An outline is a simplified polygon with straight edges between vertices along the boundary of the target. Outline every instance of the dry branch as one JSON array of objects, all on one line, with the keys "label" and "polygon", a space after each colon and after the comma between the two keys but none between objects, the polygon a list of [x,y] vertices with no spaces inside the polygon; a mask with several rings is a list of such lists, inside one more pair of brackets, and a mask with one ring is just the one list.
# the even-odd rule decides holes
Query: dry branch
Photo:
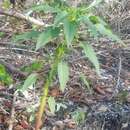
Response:
[{"label": "dry branch", "polygon": [[17,94],[17,92],[15,92],[13,97],[12,106],[11,112],[10,115],[11,113],[10,117],[8,130],[13,130],[13,125],[15,118],[15,105]]},{"label": "dry branch", "polygon": [[30,22],[36,25],[40,26],[44,26],[45,24],[43,22],[36,19],[32,17],[28,16],[25,15],[15,11],[8,12],[10,11],[5,11],[2,9],[0,9],[0,15],[4,15],[17,18],[20,19],[22,19]]}]

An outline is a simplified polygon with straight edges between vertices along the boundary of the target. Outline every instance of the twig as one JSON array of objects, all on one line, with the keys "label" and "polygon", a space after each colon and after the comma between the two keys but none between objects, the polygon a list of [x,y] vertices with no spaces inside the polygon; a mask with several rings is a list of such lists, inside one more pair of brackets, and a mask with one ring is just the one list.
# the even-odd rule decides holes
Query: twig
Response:
[{"label": "twig", "polygon": [[32,17],[28,16],[25,15],[15,11],[9,12],[5,11],[1,9],[0,10],[0,14],[3,15],[9,16],[21,19],[28,21],[39,26],[45,26],[45,24],[43,22],[36,19]]},{"label": "twig", "polygon": [[102,125],[102,129],[100,130],[104,130],[105,122],[105,120],[104,120]]},{"label": "twig", "polygon": [[8,29],[0,28],[0,32],[3,32],[8,33],[13,31],[9,29]]},{"label": "twig", "polygon": [[119,57],[119,64],[118,75],[116,87],[116,89],[118,89],[120,82],[120,78],[121,70],[122,66],[121,57]]},{"label": "twig", "polygon": [[1,48],[1,50],[8,50],[21,51],[31,53],[39,54],[40,53],[32,50],[20,48],[14,47],[9,48],[5,47],[6,48]]},{"label": "twig", "polygon": [[13,47],[26,48],[26,45],[20,45],[16,44],[13,42],[4,41],[0,41],[0,45],[5,46]]},{"label": "twig", "polygon": [[13,124],[15,117],[15,103],[17,95],[17,91],[16,93],[15,91],[12,103],[11,115],[10,118],[8,130],[13,130]]},{"label": "twig", "polygon": [[1,109],[2,113],[10,115],[8,114],[10,113],[6,111],[0,103],[0,111]]}]

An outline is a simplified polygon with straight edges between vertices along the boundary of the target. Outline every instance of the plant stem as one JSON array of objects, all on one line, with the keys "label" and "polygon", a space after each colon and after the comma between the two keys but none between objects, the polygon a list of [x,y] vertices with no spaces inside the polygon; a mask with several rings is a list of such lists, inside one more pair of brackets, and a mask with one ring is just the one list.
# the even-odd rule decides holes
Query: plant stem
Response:
[{"label": "plant stem", "polygon": [[54,62],[49,73],[49,76],[47,78],[45,83],[43,87],[43,91],[42,94],[39,108],[38,113],[36,119],[36,121],[35,130],[40,130],[40,128],[42,124],[42,120],[43,114],[45,110],[47,97],[48,97],[49,87],[52,82],[53,78],[56,74],[55,72],[57,68],[59,61],[61,61],[62,58],[64,54],[64,46],[59,46],[57,50],[56,49],[56,54],[54,58],[54,59],[53,63]]},{"label": "plant stem", "polygon": [[47,80],[43,88],[44,88],[42,93],[43,93],[41,97],[40,105],[39,108],[36,120],[36,123],[35,130],[40,130],[40,129],[42,122],[42,117],[45,109],[46,103],[47,98],[49,89],[49,81]]}]

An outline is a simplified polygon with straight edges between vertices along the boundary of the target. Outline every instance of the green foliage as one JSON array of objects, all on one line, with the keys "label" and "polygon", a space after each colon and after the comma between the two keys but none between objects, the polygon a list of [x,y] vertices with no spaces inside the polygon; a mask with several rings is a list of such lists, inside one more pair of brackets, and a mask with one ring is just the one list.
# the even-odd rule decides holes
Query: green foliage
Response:
[{"label": "green foliage", "polygon": [[58,36],[60,32],[60,28],[55,27],[57,28],[49,27],[47,28],[46,29],[46,30],[40,34],[37,41],[36,50],[37,50],[42,47],[43,47],[49,42]]},{"label": "green foliage", "polygon": [[37,74],[33,73],[34,74],[30,74],[24,82],[23,86],[18,89],[22,92],[27,91],[28,88],[32,87],[32,85],[36,82],[37,78]]},{"label": "green foliage", "polygon": [[33,104],[33,105],[28,106],[26,109],[29,114],[30,112],[29,116],[29,120],[28,118],[29,122],[32,122],[33,123],[35,119],[35,115],[36,105]]},{"label": "green foliage", "polygon": [[84,74],[81,74],[80,76],[81,80],[85,85],[90,93],[92,93],[92,88],[90,87],[90,83],[89,82],[86,78]]},{"label": "green foliage", "polygon": [[53,64],[51,66],[51,70],[50,70],[48,78],[50,83],[51,83],[54,77],[55,75],[56,77],[57,72],[57,68],[60,61],[61,63],[61,61],[63,57],[65,52],[65,48],[66,48],[64,44],[61,44],[56,48],[53,60]]},{"label": "green foliage", "polygon": [[63,7],[67,6],[66,0],[46,0],[46,1],[50,6],[55,7]]},{"label": "green foliage", "polygon": [[[122,42],[110,29],[106,22],[99,17],[93,14],[93,9],[98,6],[98,5],[103,0],[95,0],[87,7],[71,7],[63,2],[64,1],[58,0],[53,0],[53,2],[51,1],[47,1],[47,4],[42,5],[44,4],[37,5],[31,8],[31,11],[39,12],[43,14],[48,13],[52,15],[54,20],[49,26],[45,27],[44,26],[44,31],[40,32],[41,31],[35,31],[33,30],[31,31],[15,37],[15,41],[35,40],[37,40],[36,49],[37,50],[46,46],[46,44],[50,42],[55,39],[57,40],[55,52],[53,54],[51,58],[51,61],[50,70],[47,75],[44,85],[39,109],[37,122],[36,124],[36,128],[39,129],[43,113],[44,112],[47,99],[49,90],[49,86],[53,83],[54,78],[58,75],[61,90],[64,91],[68,80],[69,80],[69,68],[67,62],[63,62],[67,52],[69,52],[65,50],[71,50],[74,44],[74,39],[76,39],[77,41],[76,45],[80,44],[79,46],[83,49],[84,52],[86,57],[90,60],[95,68],[98,75],[100,75],[100,67],[98,59],[95,52],[93,48],[90,44],[84,44],[88,42],[89,41],[85,41],[85,43],[79,44],[82,42],[77,40],[74,36],[78,36],[79,27],[83,25],[87,26],[83,29],[89,33],[87,35],[91,34],[90,35],[97,38],[102,36],[106,36],[110,39],[119,43],[123,43]],[[27,78],[24,83],[24,84],[20,89],[20,91],[25,91],[36,82],[37,78],[37,74],[32,74],[27,77]],[[79,110],[74,113],[73,114],[73,118],[79,123],[83,122],[85,118],[85,114],[86,113],[81,110]],[[49,107],[51,112],[55,114],[56,108],[58,109],[61,107],[56,105],[55,99],[53,97],[49,97],[48,102]],[[91,92],[91,88],[90,88],[89,84],[84,76],[81,76],[81,78],[84,83],[87,87],[90,92]],[[26,70],[30,71],[37,68],[33,67],[36,65],[38,68],[42,67],[37,64],[33,64],[35,65],[31,68]],[[60,3],[55,2],[60,1]]]},{"label": "green foliage", "polygon": [[10,1],[8,0],[4,0],[2,4],[2,7],[6,9],[8,9],[10,6]]},{"label": "green foliage", "polygon": [[56,103],[54,97],[49,97],[48,99],[48,103],[51,113],[54,114],[56,110]]},{"label": "green foliage", "polygon": [[[55,77],[56,73],[55,73],[57,69],[58,63],[60,62],[64,55],[64,43],[63,45],[59,45],[57,49],[55,51],[54,60],[53,58],[53,63],[49,72],[47,78],[43,87],[43,90],[40,103],[39,109],[37,117],[36,127],[38,130],[40,126],[39,121],[41,121],[44,110],[45,110],[46,102],[49,90],[49,87],[52,82],[54,77]],[[50,111],[54,111],[54,107],[53,106],[53,110]]]},{"label": "green foliage", "polygon": [[6,34],[4,32],[0,32],[0,38],[1,38]]},{"label": "green foliage", "polygon": [[95,37],[99,36],[99,34],[103,36],[105,36],[110,39],[119,43],[122,43],[123,45],[123,43],[117,35],[113,34],[113,33],[106,22],[101,19],[100,17],[96,16],[89,14],[91,15],[81,17],[81,19],[80,20],[86,24],[87,24],[88,27],[92,35]]},{"label": "green foliage", "polygon": [[69,14],[65,11],[61,11],[58,13],[57,14],[54,20],[54,26],[53,24],[54,27],[58,26],[62,21],[63,23],[63,21],[68,15]]},{"label": "green foliage", "polygon": [[51,113],[54,114],[56,114],[54,113],[60,110],[60,108],[62,108],[66,109],[67,107],[65,104],[56,102],[54,98],[55,97],[49,97],[48,100],[48,105]]},{"label": "green foliage", "polygon": [[89,16],[84,16],[82,17],[81,17],[80,21],[84,23],[85,23],[85,26],[86,24],[88,28],[88,32],[90,32],[90,35],[96,37],[97,39],[98,35],[99,35],[97,30],[93,23],[89,18]]},{"label": "green foliage", "polygon": [[128,96],[129,96],[129,92],[125,90],[123,90],[119,92],[117,96],[117,100],[118,99],[120,103],[123,103],[127,102]]},{"label": "green foliage", "polygon": [[92,62],[95,67],[97,73],[100,75],[100,67],[99,62],[96,55],[95,51],[94,51],[92,46],[89,44],[84,44],[86,43],[83,44],[82,42],[81,46],[83,49],[87,58]]},{"label": "green foliage", "polygon": [[51,13],[55,13],[59,11],[59,9],[57,8],[52,7],[47,4],[41,4],[39,5],[34,5],[30,10],[37,12]]},{"label": "green foliage", "polygon": [[96,27],[100,34],[104,35],[102,36],[107,36],[108,38],[112,40],[117,41],[120,43],[122,43],[122,42],[119,38],[119,37],[113,34],[111,30],[103,25],[104,24],[98,23],[100,24],[96,24]]},{"label": "green foliage", "polygon": [[[37,39],[36,50],[41,49],[39,48],[45,47],[45,45],[56,38],[58,39],[59,43],[56,44],[62,44],[64,43],[68,48],[73,46],[72,45],[74,44],[73,41],[75,39],[75,35],[78,35],[78,30],[81,25],[85,23],[88,32],[95,37],[101,36],[106,36],[111,39],[118,42],[122,42],[121,41],[117,36],[113,34],[106,22],[99,17],[93,14],[92,9],[98,6],[102,1],[103,0],[95,0],[87,7],[71,7],[64,2],[59,1],[61,2],[57,3],[56,0],[52,1],[49,1],[45,4],[42,4],[33,6],[30,10],[38,12],[51,13],[54,17],[54,22],[49,27],[45,27],[44,31],[40,32],[39,31],[35,31],[27,32],[21,35],[15,37],[16,40],[24,40]],[[50,82],[51,79],[56,73],[57,70],[61,89],[63,91],[68,80],[69,75],[67,62],[66,64],[62,62],[64,53],[66,48],[62,46],[63,47],[58,47],[58,53],[54,54],[54,58],[52,62],[54,63],[51,67],[49,79]],[[93,64],[95,68],[97,73],[100,75],[100,68],[98,59],[95,52],[93,48],[90,44],[83,44],[82,42],[81,46],[86,56]],[[86,81],[85,83],[87,87],[89,86]],[[37,66],[38,68],[41,66]],[[33,67],[29,69],[33,69]]]},{"label": "green foliage", "polygon": [[94,7],[96,7],[104,0],[95,0],[89,5],[88,9],[90,9]]},{"label": "green foliage", "polygon": [[84,122],[85,120],[85,118],[86,114],[83,110],[79,109],[74,112],[72,114],[73,119],[78,123],[76,124],[80,124]]},{"label": "green foliage", "polygon": [[58,65],[58,75],[60,84],[60,88],[63,92],[64,91],[66,84],[69,79],[69,70],[68,66],[65,62],[61,61]]},{"label": "green foliage", "polygon": [[36,40],[38,36],[40,33],[41,32],[37,31],[31,30],[33,31],[22,33],[24,34],[15,35],[12,40],[15,42],[21,41],[32,40]]},{"label": "green foliage", "polygon": [[57,103],[56,106],[56,112],[60,110],[60,108],[66,109],[67,107],[65,104],[61,103]]},{"label": "green foliage", "polygon": [[13,81],[12,77],[9,75],[5,68],[1,63],[0,65],[0,83],[4,84],[5,85],[10,85]]},{"label": "green foliage", "polygon": [[[102,1],[103,0],[94,0],[89,6],[85,7],[71,7],[64,2],[60,0],[55,0],[51,1],[47,1],[46,3],[34,6],[30,9],[31,11],[43,13],[43,14],[48,13],[52,15],[54,20],[49,26],[45,27],[44,26],[44,31],[40,32],[41,31],[35,31],[27,32],[23,34],[16,37],[16,41],[19,40],[28,40],[32,39],[37,40],[36,49],[37,50],[41,48],[46,47],[46,43],[47,44],[55,39],[57,40],[56,47],[55,51],[52,56],[51,59],[50,71],[49,71],[45,81],[43,92],[41,99],[41,103],[39,109],[37,124],[38,126],[40,121],[42,117],[43,112],[45,108],[46,102],[48,95],[49,87],[52,83],[55,77],[58,75],[60,86],[60,88],[63,92],[65,89],[65,87],[69,79],[69,69],[68,64],[67,62],[63,62],[65,56],[69,49],[71,50],[73,46],[75,43],[73,42],[75,38],[75,36],[78,36],[79,26],[80,28],[83,24],[84,25],[86,26],[84,31],[87,31],[88,33],[87,35],[91,34],[90,35],[97,38],[102,36],[106,36],[110,39],[119,43],[123,43],[122,42],[110,29],[106,22],[99,17],[93,14],[93,9],[99,5]],[[100,67],[98,59],[95,52],[93,48],[90,44],[85,44],[89,41],[85,41],[85,43],[79,44],[82,42],[77,40],[78,43],[76,45],[80,44],[78,47],[80,46],[83,50],[85,54],[85,55],[92,63],[95,68],[98,75],[100,75]],[[23,91],[27,90],[29,86],[33,85],[36,82],[37,76],[36,74],[32,74],[25,80],[24,84],[21,89]],[[49,107],[51,112],[55,113],[56,109],[56,105],[58,108],[60,108],[55,101],[54,97],[49,97],[48,102]],[[83,121],[84,121],[85,115],[85,113],[81,110],[76,111],[73,116],[74,118],[79,123]],[[81,74],[81,79],[87,87],[91,93],[91,89],[89,84],[85,77]],[[36,67],[32,67],[29,71],[31,72]],[[35,65],[39,68],[42,66]]]},{"label": "green foliage", "polygon": [[77,30],[77,23],[74,21],[69,21],[69,19],[65,19],[64,22],[64,32],[67,44],[68,48],[71,44],[72,40],[73,40]]},{"label": "green foliage", "polygon": [[[71,45],[75,44],[73,42],[75,35],[78,35],[77,32],[80,26],[81,25],[85,23],[85,26],[86,24],[88,29],[87,31],[92,35],[95,37],[101,36],[106,36],[111,39],[118,42],[122,42],[121,41],[116,35],[115,36],[109,28],[106,22],[104,21],[99,17],[93,14],[92,10],[93,8],[98,6],[102,1],[103,0],[95,0],[87,7],[71,7],[63,2],[60,1],[60,5],[58,2],[57,4],[55,0],[52,2],[48,2],[45,4],[36,5],[31,8],[32,11],[48,13],[50,13],[54,16],[54,20],[53,24],[48,27],[45,27],[44,31],[40,32],[39,31],[35,31],[27,32],[23,34],[18,36],[14,39],[19,40],[25,39],[24,40],[34,39],[32,38],[37,39],[36,50],[41,49],[39,48],[45,47],[45,45],[56,38],[59,39],[60,44],[65,44],[68,48],[73,46]],[[58,74],[60,85],[61,90],[63,91],[68,80],[69,74],[69,69],[67,63],[62,62],[63,55],[62,57],[61,55],[66,52],[64,47],[59,47],[58,50],[58,54],[54,55],[53,63],[54,63],[51,67],[52,70],[50,72],[49,80],[53,80],[51,79],[56,71],[58,71]],[[97,73],[100,75],[100,67],[98,59],[95,52],[93,48],[90,44],[83,44],[82,42],[81,46],[86,56],[93,64],[95,68]],[[88,88],[90,89],[88,84],[82,76],[82,78]],[[38,68],[41,66],[37,66]],[[29,69],[33,69],[33,66],[32,68]],[[58,68],[57,70],[55,69]]]},{"label": "green foliage", "polygon": [[43,62],[41,61],[34,61],[34,62],[27,66],[22,67],[21,69],[22,71],[30,73],[41,70],[43,66]]}]

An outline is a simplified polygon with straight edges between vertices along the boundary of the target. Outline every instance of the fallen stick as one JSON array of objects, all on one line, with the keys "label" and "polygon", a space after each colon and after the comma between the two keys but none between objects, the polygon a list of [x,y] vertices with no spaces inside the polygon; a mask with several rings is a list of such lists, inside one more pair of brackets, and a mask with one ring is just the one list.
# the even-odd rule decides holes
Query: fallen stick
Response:
[{"label": "fallen stick", "polygon": [[15,118],[15,105],[17,94],[17,92],[15,92],[13,96],[12,106],[10,116],[9,125],[8,130],[13,130],[13,125]]},{"label": "fallen stick", "polygon": [[32,17],[28,16],[25,15],[15,11],[8,12],[10,11],[5,11],[2,9],[0,9],[0,14],[3,15],[14,17],[16,18],[25,20],[30,22],[36,25],[41,26],[45,26],[45,22],[44,24],[43,22],[36,19]]}]

